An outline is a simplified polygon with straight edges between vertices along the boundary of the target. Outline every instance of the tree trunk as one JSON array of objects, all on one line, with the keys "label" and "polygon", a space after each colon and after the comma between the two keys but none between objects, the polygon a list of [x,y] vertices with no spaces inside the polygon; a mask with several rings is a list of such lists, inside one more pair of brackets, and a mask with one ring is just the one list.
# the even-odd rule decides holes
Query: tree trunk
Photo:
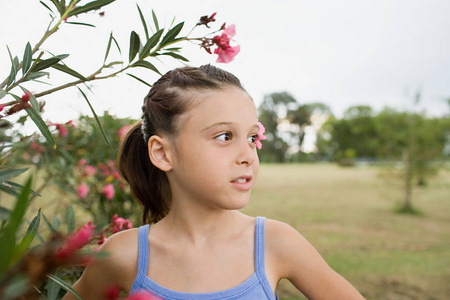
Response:
[{"label": "tree trunk", "polygon": [[403,209],[408,210],[412,208],[412,174],[411,155],[410,150],[411,149],[407,148],[403,150],[404,175],[404,200]]}]

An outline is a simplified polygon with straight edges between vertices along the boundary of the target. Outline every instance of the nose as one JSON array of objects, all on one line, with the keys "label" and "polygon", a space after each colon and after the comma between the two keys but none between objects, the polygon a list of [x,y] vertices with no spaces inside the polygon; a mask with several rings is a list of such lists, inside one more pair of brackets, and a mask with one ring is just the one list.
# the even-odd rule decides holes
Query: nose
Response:
[{"label": "nose", "polygon": [[255,146],[250,145],[248,141],[246,140],[238,144],[239,145],[238,152],[236,156],[236,163],[239,165],[245,165],[249,166],[253,165],[257,155],[255,150]]}]

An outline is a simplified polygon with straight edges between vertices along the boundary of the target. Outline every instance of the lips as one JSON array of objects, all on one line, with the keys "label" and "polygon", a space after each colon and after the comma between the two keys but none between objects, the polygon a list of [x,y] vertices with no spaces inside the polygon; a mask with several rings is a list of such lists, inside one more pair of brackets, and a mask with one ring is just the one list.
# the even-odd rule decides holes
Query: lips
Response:
[{"label": "lips", "polygon": [[251,189],[252,187],[252,176],[250,175],[243,175],[232,180],[231,183],[234,187],[238,189],[243,191],[247,191]]}]

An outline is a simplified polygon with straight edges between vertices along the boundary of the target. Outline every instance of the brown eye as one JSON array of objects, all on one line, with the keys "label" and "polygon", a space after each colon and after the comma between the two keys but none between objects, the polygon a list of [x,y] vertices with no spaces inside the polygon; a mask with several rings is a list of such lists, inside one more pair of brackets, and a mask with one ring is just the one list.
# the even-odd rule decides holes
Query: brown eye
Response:
[{"label": "brown eye", "polygon": [[256,143],[257,135],[253,135],[249,137],[248,140],[248,141],[252,143]]},{"label": "brown eye", "polygon": [[230,132],[227,132],[223,133],[217,136],[216,139],[223,141],[230,141],[232,136],[231,137],[231,133]]}]

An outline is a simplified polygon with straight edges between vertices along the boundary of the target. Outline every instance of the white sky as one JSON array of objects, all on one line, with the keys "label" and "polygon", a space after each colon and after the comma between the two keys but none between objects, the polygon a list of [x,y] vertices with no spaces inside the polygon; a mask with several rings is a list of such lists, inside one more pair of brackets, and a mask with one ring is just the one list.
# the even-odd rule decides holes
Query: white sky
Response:
[{"label": "white sky", "polygon": [[[186,21],[184,33],[188,32],[201,16],[217,12],[215,29],[225,22],[236,25],[235,42],[241,46],[241,51],[231,64],[217,64],[238,76],[258,105],[266,94],[287,90],[301,103],[322,102],[330,106],[338,117],[351,105],[369,105],[376,109],[388,106],[404,109],[413,109],[413,96],[419,90],[423,93],[420,107],[432,114],[448,113],[447,99],[450,95],[450,0],[347,0],[343,1],[293,0],[240,0],[140,1],[118,0],[100,11],[106,11],[104,18],[94,13],[71,19],[80,22],[89,22],[98,26],[94,28],[64,24],[58,33],[49,39],[44,48],[56,54],[72,53],[64,62],[84,75],[94,72],[102,62],[109,32],[113,32],[122,49],[124,60],[128,57],[129,33],[133,30],[144,36],[142,27],[135,3],[138,3],[147,19],[151,21],[151,9],[154,9],[161,23],[170,24],[174,16],[179,21]],[[21,59],[27,40],[33,45],[40,39],[50,19],[46,9],[36,0],[13,1],[0,0],[0,72],[1,82],[8,75],[10,66],[6,45]],[[125,75],[121,75],[116,79],[92,84],[93,94],[87,93],[97,113],[107,110],[121,117],[139,117],[141,103],[149,88]],[[77,91],[73,88],[44,98],[47,103],[44,119],[55,122],[63,122],[77,117],[79,113],[89,113],[88,107]],[[194,66],[209,63],[215,64],[216,56],[187,43],[185,54]],[[155,62],[162,73],[178,65],[169,57],[164,57],[164,63]],[[153,83],[158,77],[150,72],[133,72]],[[33,93],[46,89],[44,85],[28,86]],[[52,77],[52,82],[69,80],[69,76]],[[113,50],[110,57],[117,60],[119,54]]]}]

